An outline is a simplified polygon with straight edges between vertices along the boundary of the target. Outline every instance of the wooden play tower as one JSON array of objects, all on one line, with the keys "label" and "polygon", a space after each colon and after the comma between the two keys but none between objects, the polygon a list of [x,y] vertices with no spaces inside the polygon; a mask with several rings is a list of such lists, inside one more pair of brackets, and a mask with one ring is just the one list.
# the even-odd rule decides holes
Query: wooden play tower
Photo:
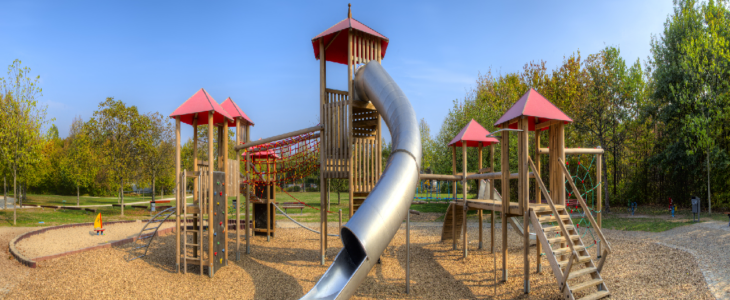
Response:
[{"label": "wooden play tower", "polygon": [[[463,254],[467,255],[467,233],[466,211],[479,210],[479,249],[482,245],[482,210],[491,211],[491,250],[495,252],[494,235],[494,212],[500,212],[502,225],[502,281],[508,281],[508,259],[507,232],[508,221],[523,236],[524,266],[524,292],[530,293],[530,265],[528,257],[530,252],[530,230],[536,234],[537,272],[541,272],[543,255],[548,261],[565,299],[600,299],[610,294],[600,274],[606,258],[612,251],[600,228],[601,193],[598,186],[598,222],[593,218],[592,214],[565,165],[565,154],[591,154],[600,156],[604,153],[602,149],[573,148],[565,149],[564,126],[574,121],[535,90],[530,89],[494,124],[499,130],[490,134],[473,120],[448,145],[453,148],[453,175],[422,174],[420,179],[459,181],[463,183],[461,199],[457,197],[456,184],[453,188],[453,199],[444,221],[442,241],[452,240],[453,248],[457,249],[457,240],[463,235]],[[576,197],[576,205],[580,205],[602,245],[597,251],[599,262],[595,264],[584,243],[566,205],[566,182],[570,187],[570,193]],[[493,147],[496,142],[500,142],[501,172],[494,171],[494,154],[491,150],[491,168],[482,168],[482,147],[488,144]],[[467,199],[467,180],[486,180],[488,192],[478,199]],[[467,173],[467,147],[479,146],[479,159],[478,173]],[[513,174],[510,166],[510,137],[517,137],[517,172]],[[460,146],[463,158],[462,173],[457,173],[456,162],[457,150]],[[517,194],[514,198],[510,190],[510,180],[517,180]],[[548,131],[547,148],[542,148],[541,131]],[[547,172],[541,169],[541,155],[548,155]],[[538,192],[530,199],[530,179],[537,185]],[[493,188],[496,180],[500,181],[502,193],[501,197]],[[532,132],[535,146],[530,157],[529,137]],[[542,180],[541,174],[547,173],[550,180],[547,187]],[[517,217],[521,217],[523,225],[516,224]],[[501,141],[487,140],[493,137],[499,137]],[[597,174],[600,178],[601,167],[599,162]]]},{"label": "wooden play tower", "polygon": [[[353,100],[353,78],[357,67],[372,61],[381,62],[390,41],[384,36],[353,18],[348,4],[348,14],[346,18],[313,38],[312,42],[315,58],[320,61],[320,123],[323,128],[322,133],[320,157],[321,167],[321,190],[327,190],[327,179],[349,179],[349,217],[353,215],[375,186],[382,172],[382,138],[381,119],[379,113],[371,103]],[[326,88],[326,61],[347,65],[347,91]],[[327,212],[322,210],[321,256],[324,264],[324,252],[327,247]],[[321,207],[326,207],[326,194],[321,192]]]},{"label": "wooden play tower", "polygon": [[[229,205],[227,196],[233,193],[237,194],[236,221],[232,228],[236,228],[237,246],[240,239],[240,215],[240,196],[238,192],[236,177],[238,172],[237,161],[228,161],[228,127],[236,127],[236,143],[248,140],[250,128],[253,124],[246,114],[229,97],[221,106],[202,88],[169,115],[176,121],[176,164],[175,171],[177,175],[176,190],[176,231],[176,271],[187,272],[187,265],[198,265],[200,275],[206,267],[211,278],[220,267],[227,265],[230,252],[228,238],[229,225],[228,214]],[[181,122],[193,126],[192,170],[182,170],[181,161]],[[199,125],[208,125],[207,146],[208,161],[198,161],[198,136],[197,129]],[[188,179],[192,179],[192,203],[187,202]],[[218,148],[216,154],[213,141],[217,142]],[[217,130],[217,140],[213,135]]]}]

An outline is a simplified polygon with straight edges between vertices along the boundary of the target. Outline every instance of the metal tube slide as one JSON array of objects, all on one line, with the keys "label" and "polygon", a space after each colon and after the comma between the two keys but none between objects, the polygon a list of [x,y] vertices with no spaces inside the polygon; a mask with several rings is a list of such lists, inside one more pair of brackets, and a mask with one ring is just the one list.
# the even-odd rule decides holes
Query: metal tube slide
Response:
[{"label": "metal tube slide", "polygon": [[353,295],[394,236],[408,213],[419,179],[419,169],[422,153],[421,144],[416,115],[408,99],[391,77],[377,61],[373,61],[357,69],[355,80],[355,101],[370,101],[376,108],[389,129],[391,134],[393,149],[382,175],[375,187],[355,214],[341,229],[341,237],[344,247],[326,272],[313,288],[301,299],[348,299]]}]

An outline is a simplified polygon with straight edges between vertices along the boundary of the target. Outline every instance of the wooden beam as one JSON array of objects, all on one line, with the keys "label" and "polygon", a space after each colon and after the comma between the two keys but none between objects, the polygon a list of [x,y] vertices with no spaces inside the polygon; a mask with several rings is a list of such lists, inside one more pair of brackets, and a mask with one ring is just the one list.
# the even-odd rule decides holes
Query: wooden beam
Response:
[{"label": "wooden beam", "polygon": [[[326,46],[325,45],[324,51],[326,51],[332,43],[336,40],[338,36],[342,31],[341,30],[337,32],[334,37],[330,40]],[[324,38],[323,36],[322,39]]]},{"label": "wooden beam", "polygon": [[255,146],[291,137],[307,133],[316,131],[320,131],[324,129],[324,126],[319,125],[317,126],[311,127],[291,132],[264,139],[249,142],[239,145],[234,148],[236,150],[241,150]]},{"label": "wooden beam", "polygon": [[[213,123],[213,118],[214,116],[211,110],[208,114],[208,161],[210,165],[208,169],[209,176],[208,181],[208,192],[209,192],[207,213],[210,214],[214,209],[213,205],[214,193],[214,176],[213,178],[214,170],[213,166],[214,152],[214,139],[213,126],[209,126]],[[214,251],[214,237],[213,233],[210,229],[208,232],[208,258],[209,276],[213,277]],[[205,264],[201,257],[201,265]],[[213,219],[209,215],[209,219]]]},{"label": "wooden beam", "polygon": [[[567,154],[602,154],[604,153],[604,149],[596,148],[565,148],[564,153]],[[538,152],[540,153],[538,154],[550,154],[549,152],[549,148],[540,148]]]},{"label": "wooden beam", "polygon": [[556,120],[550,120],[536,124],[535,125],[534,130],[536,130],[536,131],[550,126],[557,123],[563,122],[564,121]]},{"label": "wooden beam", "polygon": [[501,217],[502,225],[501,229],[502,237],[502,281],[506,282],[508,278],[507,268],[508,245],[507,241],[508,237],[507,232],[507,217],[509,213],[510,191],[508,174],[510,173],[509,162],[509,131],[502,131],[501,150],[501,155],[502,185],[502,208]]},{"label": "wooden beam", "polygon": [[344,96],[348,96],[348,92],[347,91],[337,90],[338,89],[325,88],[326,93],[335,94]]}]

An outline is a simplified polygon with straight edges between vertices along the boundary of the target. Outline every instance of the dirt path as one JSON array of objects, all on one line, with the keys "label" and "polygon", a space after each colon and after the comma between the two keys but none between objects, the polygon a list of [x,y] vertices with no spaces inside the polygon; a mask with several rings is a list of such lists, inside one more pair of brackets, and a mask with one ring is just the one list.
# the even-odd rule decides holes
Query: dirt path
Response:
[{"label": "dirt path", "polygon": [[[131,245],[115,248],[108,248],[46,261],[37,269],[20,268],[12,269],[8,278],[15,278],[17,273],[28,272],[33,276],[21,278],[17,285],[9,288],[8,298],[60,298],[64,299],[133,298],[149,299],[170,298],[195,298],[296,299],[311,289],[327,267],[318,265],[319,236],[300,228],[279,228],[270,243],[264,237],[252,237],[252,253],[222,269],[212,278],[198,276],[198,267],[190,266],[188,275],[174,272],[175,235],[164,236],[155,241],[149,256],[127,263],[124,258]],[[461,250],[451,250],[451,244],[440,243],[441,226],[425,226],[413,226],[411,232],[411,281],[412,295],[405,295],[405,225],[397,234],[382,256],[382,262],[372,270],[355,295],[355,299],[390,298],[449,299],[493,298],[498,299],[561,299],[559,288],[545,260],[543,272],[535,274],[535,248],[531,246],[531,294],[522,294],[522,240],[509,228],[508,282],[494,285],[494,256],[487,250],[477,250],[477,227],[470,225],[469,240],[470,254],[467,259],[461,259]],[[614,299],[713,299],[695,258],[683,251],[644,240],[640,234],[631,237],[612,231],[607,233],[615,252],[608,258],[602,275]],[[330,238],[327,253],[328,266],[342,247],[339,238]],[[496,257],[496,266],[501,267],[501,254]],[[501,234],[497,233],[497,245],[501,245]],[[60,275],[74,280],[58,280]],[[231,250],[235,249],[234,244],[228,244]],[[489,247],[488,234],[485,247]]]}]

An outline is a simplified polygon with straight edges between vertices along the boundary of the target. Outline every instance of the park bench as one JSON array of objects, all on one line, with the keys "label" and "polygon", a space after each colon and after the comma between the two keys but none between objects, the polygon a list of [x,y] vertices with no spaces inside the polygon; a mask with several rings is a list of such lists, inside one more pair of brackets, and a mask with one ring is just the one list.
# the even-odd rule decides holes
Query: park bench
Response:
[{"label": "park bench", "polygon": [[300,209],[300,214],[304,213],[303,212],[303,208],[306,206],[304,204],[297,202],[284,202],[281,207],[284,211],[286,214],[288,208],[289,209]]}]

